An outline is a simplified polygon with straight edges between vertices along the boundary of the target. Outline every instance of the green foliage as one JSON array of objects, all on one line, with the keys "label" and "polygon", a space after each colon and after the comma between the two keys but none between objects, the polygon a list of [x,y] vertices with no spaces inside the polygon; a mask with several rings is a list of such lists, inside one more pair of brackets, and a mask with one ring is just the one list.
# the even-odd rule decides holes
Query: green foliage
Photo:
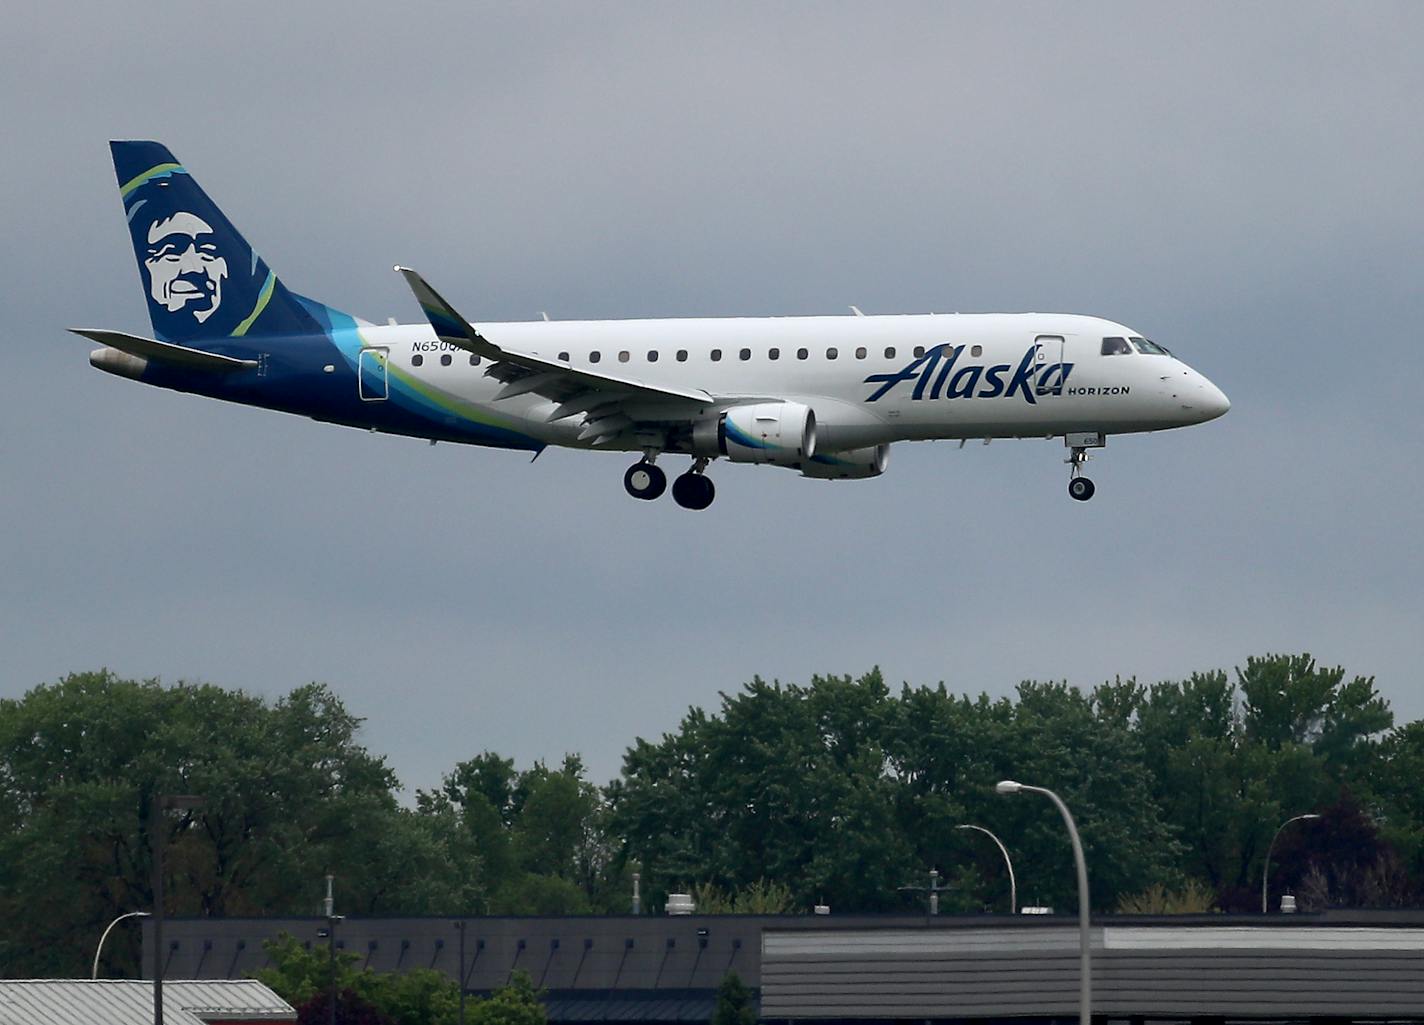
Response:
[{"label": "green foliage", "polygon": [[[257,978],[299,1009],[301,1021],[326,1022],[333,983],[337,993],[338,1020],[371,1025],[387,1021],[401,1025],[454,1025],[458,1020],[459,998],[458,984],[443,973],[420,968],[388,973],[354,968],[359,956],[338,951],[334,963],[327,949],[315,946],[309,949],[287,934],[265,944],[271,966],[256,973]],[[544,1025],[548,1015],[527,973],[516,971],[508,985],[496,990],[486,999],[467,1000],[466,1020],[477,1025]]]},{"label": "green foliage", "polygon": [[548,1018],[547,1011],[528,973],[517,969],[508,984],[496,990],[487,998],[478,1002],[467,1011],[466,1019],[474,1025],[546,1025]]},{"label": "green foliage", "polygon": [[1215,911],[1215,893],[1210,887],[1197,880],[1188,880],[1181,888],[1171,889],[1161,883],[1155,883],[1139,893],[1124,896],[1118,900],[1117,912],[1125,914],[1152,915],[1199,914]]},{"label": "green foliage", "polygon": [[[1083,836],[1096,908],[1258,908],[1264,853],[1278,824],[1304,811],[1322,811],[1325,822],[1293,826],[1282,835],[1271,866],[1271,892],[1294,889],[1304,905],[1396,906],[1418,898],[1424,868],[1424,721],[1399,725],[1372,680],[1299,654],[1252,657],[1233,675],[1217,670],[1150,685],[1118,678],[1087,691],[1059,682],[1024,681],[1011,698],[954,694],[943,684],[889,690],[878,671],[786,684],[755,679],[708,711],[693,709],[660,741],[635,740],[615,781],[597,788],[576,756],[523,768],[491,751],[458,763],[437,787],[402,807],[392,770],[358,741],[361,724],[326,685],[310,684],[274,700],[209,685],[126,680],[107,672],[75,674],[0,703],[0,975],[73,977],[87,970],[96,936],[114,916],[151,905],[151,840],[163,843],[170,915],[308,914],[317,909],[323,874],[335,873],[339,908],[347,914],[554,914],[624,912],[634,865],[642,873],[645,907],[692,887],[703,912],[776,914],[830,902],[839,913],[920,909],[921,895],[900,891],[939,870],[944,911],[1003,913],[1009,902],[1008,878],[998,847],[965,823],[992,829],[1024,871],[1021,903],[1073,906],[1068,838],[1051,804],[1033,796],[998,797],[993,783],[1011,777],[1055,789],[1070,806]],[[438,1020],[442,989],[410,972],[399,1013]],[[137,975],[138,928],[118,929],[106,948],[105,973]],[[311,999],[327,977],[292,955],[294,1000]],[[204,807],[150,818],[154,796],[200,793]],[[353,974],[342,986],[363,1000],[365,982]]]},{"label": "green foliage", "polygon": [[698,914],[710,914],[778,915],[792,912],[794,905],[790,888],[784,884],[769,882],[763,878],[729,892],[711,883],[697,884],[692,892]]},{"label": "green foliage", "polygon": [[455,837],[483,855],[486,886],[481,910],[495,914],[574,914],[606,909],[617,898],[609,888],[612,847],[605,834],[603,793],[588,781],[580,758],[570,755],[557,770],[540,761],[524,772],[516,772],[512,762],[487,751],[456,766],[437,790],[417,794],[417,807],[423,815],[441,816],[451,822]]},{"label": "green foliage", "polygon": [[742,981],[736,971],[728,971],[724,976],[719,986],[713,1015],[710,1021],[712,1025],[755,1025],[757,1019],[753,1003],[753,996],[751,991]]}]

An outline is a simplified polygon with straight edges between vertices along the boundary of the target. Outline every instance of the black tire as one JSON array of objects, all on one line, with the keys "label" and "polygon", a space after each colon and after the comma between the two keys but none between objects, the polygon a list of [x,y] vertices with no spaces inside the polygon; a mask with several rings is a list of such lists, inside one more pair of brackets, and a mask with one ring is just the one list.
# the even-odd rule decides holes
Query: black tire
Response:
[{"label": "black tire", "polygon": [[630,467],[625,473],[624,486],[630,496],[643,500],[653,500],[661,496],[667,488],[666,474],[652,463],[640,462]]},{"label": "black tire", "polygon": [[1075,477],[1069,481],[1068,489],[1070,496],[1074,499],[1080,501],[1086,501],[1092,498],[1095,493],[1095,486],[1091,480],[1085,477]]},{"label": "black tire", "polygon": [[677,504],[687,509],[696,510],[706,509],[712,502],[715,497],[715,487],[712,481],[704,475],[688,472],[675,479],[672,486],[673,497]]}]

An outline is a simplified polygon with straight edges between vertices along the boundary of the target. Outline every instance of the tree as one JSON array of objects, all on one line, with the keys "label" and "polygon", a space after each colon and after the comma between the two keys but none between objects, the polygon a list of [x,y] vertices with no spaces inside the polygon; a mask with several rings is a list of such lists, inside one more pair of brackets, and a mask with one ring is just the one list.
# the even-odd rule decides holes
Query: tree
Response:
[{"label": "tree", "polygon": [[[107,922],[121,913],[151,907],[151,833],[161,829],[170,881],[168,914],[304,913],[315,907],[320,877],[328,870],[349,879],[352,896],[377,909],[408,910],[404,895],[389,889],[380,897],[363,898],[359,888],[375,876],[371,867],[416,856],[411,843],[384,852],[389,825],[402,821],[392,794],[398,783],[383,759],[370,754],[356,739],[360,724],[327,687],[312,683],[272,703],[246,693],[209,685],[125,680],[105,671],[72,675],[0,705],[0,912],[8,926],[0,951],[7,974],[75,976],[87,971],[95,940]],[[198,793],[206,799],[202,809],[150,822],[152,798],[166,793]],[[137,973],[137,932],[130,929],[107,947],[108,970]]]},{"label": "tree", "polygon": [[478,1001],[467,1014],[467,1019],[474,1025],[547,1025],[548,1017],[547,1011],[528,973],[522,970],[516,970],[507,985],[493,991],[489,997]]},{"label": "tree", "polygon": [[728,971],[724,976],[719,986],[711,1025],[755,1025],[757,1019],[752,992],[742,981],[736,971]]}]

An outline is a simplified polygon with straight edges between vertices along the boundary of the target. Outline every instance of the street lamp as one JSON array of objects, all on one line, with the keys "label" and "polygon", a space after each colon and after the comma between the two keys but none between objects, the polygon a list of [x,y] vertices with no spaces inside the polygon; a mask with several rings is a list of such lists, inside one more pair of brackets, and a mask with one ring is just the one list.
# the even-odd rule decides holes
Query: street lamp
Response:
[{"label": "street lamp", "polygon": [[1017,914],[1016,882],[1013,867],[1009,855],[1005,846],[996,835],[985,827],[971,824],[962,824],[954,828],[958,830],[975,830],[988,836],[997,846],[1002,854],[1006,864],[1011,889],[1010,904],[1011,914]]},{"label": "street lamp", "polygon": [[1074,856],[1079,904],[1080,968],[1079,1025],[1091,1025],[1091,965],[1089,895],[1086,867],[1080,838],[1073,818],[1068,808],[1058,795],[1049,789],[1022,784],[1012,780],[1003,780],[996,785],[996,793],[1003,795],[1013,795],[1022,792],[1038,793],[1047,796],[1057,808],[1068,830]]},{"label": "street lamp", "polygon": [[161,825],[164,812],[171,809],[192,810],[204,804],[204,798],[193,795],[155,795],[152,800],[149,823],[153,865],[153,913],[154,924],[153,975],[154,1025],[163,1025],[163,1009],[162,986],[164,968],[164,957],[162,937],[164,902],[162,857],[165,838]]},{"label": "street lamp", "polygon": [[106,928],[102,934],[95,954],[91,976],[91,981],[97,980],[97,972],[104,943],[111,930],[120,922],[129,918],[140,917],[150,917],[151,912],[141,911],[136,911],[123,914],[114,919]]},{"label": "street lamp", "polygon": [[1299,821],[1310,821],[1322,819],[1321,814],[1311,813],[1294,816],[1288,819],[1280,825],[1273,836],[1266,855],[1265,863],[1263,867],[1262,894],[1262,914],[1268,913],[1268,879],[1271,855],[1276,842],[1283,830],[1292,823]]}]

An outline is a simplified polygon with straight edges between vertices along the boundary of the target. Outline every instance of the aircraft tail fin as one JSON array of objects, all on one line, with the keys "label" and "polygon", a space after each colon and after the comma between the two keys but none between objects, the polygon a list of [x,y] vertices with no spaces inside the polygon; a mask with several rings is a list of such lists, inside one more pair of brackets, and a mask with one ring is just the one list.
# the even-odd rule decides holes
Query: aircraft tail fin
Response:
[{"label": "aircraft tail fin", "polygon": [[175,343],[200,343],[247,336],[320,333],[331,320],[325,307],[288,290],[165,145],[150,141],[114,141],[109,144],[156,338]]}]

